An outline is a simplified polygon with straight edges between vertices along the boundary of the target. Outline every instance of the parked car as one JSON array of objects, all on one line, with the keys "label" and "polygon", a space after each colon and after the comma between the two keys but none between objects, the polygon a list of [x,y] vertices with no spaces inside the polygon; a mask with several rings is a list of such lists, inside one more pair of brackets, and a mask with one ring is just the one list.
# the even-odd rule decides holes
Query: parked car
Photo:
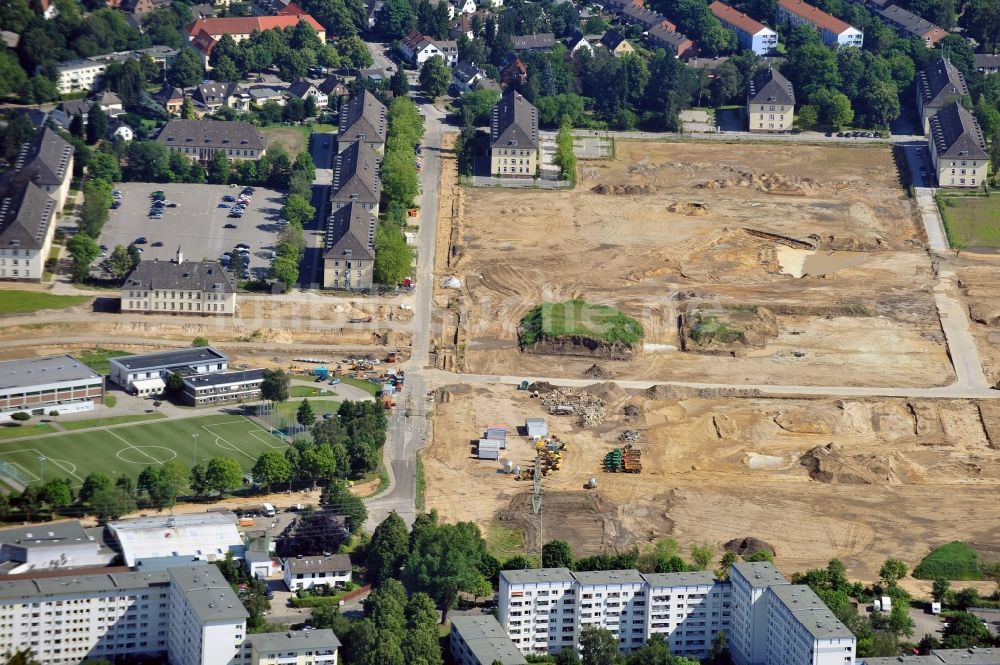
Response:
[{"label": "parked car", "polygon": [[249,245],[248,245],[244,243],[240,243],[235,246],[236,250],[244,249],[249,250]]},{"label": "parked car", "polygon": [[226,195],[222,197],[222,201],[227,202],[231,202],[235,201],[235,198],[231,195]]},{"label": "parked car", "polygon": [[111,205],[111,209],[117,209],[121,207],[121,201],[119,200],[115,200]]},{"label": "parked car", "polygon": [[147,243],[147,239],[144,237],[137,237],[133,244],[139,245]]},{"label": "parked car", "polygon": [[152,247],[162,247],[163,245],[164,244],[160,241],[156,241],[151,244]]},{"label": "parked car", "polygon": [[226,209],[230,208],[230,205],[226,203],[219,203],[217,207],[221,209]]},{"label": "parked car", "polygon": [[236,229],[237,225],[232,223],[228,223],[224,225],[224,229]]}]

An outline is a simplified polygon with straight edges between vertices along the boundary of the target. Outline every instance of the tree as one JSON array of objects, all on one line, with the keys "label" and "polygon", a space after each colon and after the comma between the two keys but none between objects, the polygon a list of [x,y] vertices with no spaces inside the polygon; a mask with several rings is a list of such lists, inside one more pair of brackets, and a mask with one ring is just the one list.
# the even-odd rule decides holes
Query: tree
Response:
[{"label": "tree", "polygon": [[261,386],[261,397],[273,403],[278,402],[278,403],[287,401],[289,394],[289,377],[284,371],[279,370],[263,369],[263,380]]},{"label": "tree", "polygon": [[819,121],[818,110],[816,106],[812,105],[801,105],[797,114],[797,118],[801,127],[805,129],[812,129],[816,127]]},{"label": "tree", "polygon": [[397,140],[391,140],[387,145],[381,171],[383,191],[389,203],[399,203],[406,207],[410,207],[419,190],[419,182],[414,164],[415,160],[415,154],[411,144],[403,144]]},{"label": "tree", "polygon": [[842,93],[823,88],[814,93],[811,100],[817,108],[820,123],[824,126],[834,129],[850,124],[855,117],[849,99]]},{"label": "tree", "polygon": [[408,535],[405,523],[394,510],[375,528],[367,550],[367,563],[366,567],[369,582],[376,585],[389,578],[398,578],[400,571],[400,567],[408,552]]},{"label": "tree", "polygon": [[202,496],[206,494],[209,488],[205,475],[205,468],[202,464],[198,463],[191,468],[189,476],[189,484],[193,493],[197,496]]},{"label": "tree", "polygon": [[299,263],[297,259],[286,256],[277,256],[272,262],[268,274],[270,278],[282,283],[288,288],[292,287],[299,281]]},{"label": "tree", "polygon": [[990,146],[990,155],[993,171],[993,176],[994,183],[996,182],[1000,173],[1000,126],[997,126],[993,134],[993,137]]},{"label": "tree", "polygon": [[241,487],[243,480],[243,471],[238,461],[230,457],[220,456],[209,460],[205,474],[205,480],[209,489],[224,494],[227,490]]},{"label": "tree", "polygon": [[384,4],[382,10],[376,15],[375,30],[389,41],[405,36],[414,26],[414,15],[412,6],[409,0],[387,0]]},{"label": "tree", "polygon": [[774,562],[774,557],[768,550],[760,549],[744,557],[745,561],[750,562]]},{"label": "tree", "polygon": [[160,512],[166,508],[172,508],[176,501],[177,496],[181,494],[187,486],[188,474],[184,466],[175,460],[172,460],[155,467],[147,467],[140,473],[136,486],[137,491],[147,496],[151,506]]},{"label": "tree", "polygon": [[451,79],[450,71],[443,58],[436,54],[424,62],[419,74],[419,84],[432,101],[445,94],[449,88]]},{"label": "tree", "polygon": [[168,395],[175,396],[180,395],[184,385],[184,380],[182,376],[175,372],[171,372],[167,377],[165,383],[165,388]]},{"label": "tree", "polygon": [[66,508],[72,504],[74,499],[72,487],[68,479],[59,477],[46,481],[40,490],[40,497],[43,503],[46,504],[53,513],[62,508]]},{"label": "tree", "polygon": [[88,114],[88,118],[86,128],[86,138],[88,144],[94,144],[106,137],[108,130],[108,116],[96,102],[91,108]]},{"label": "tree", "polygon": [[81,233],[95,239],[99,237],[102,229],[108,218],[108,212],[112,202],[111,183],[91,177],[83,186],[84,201],[81,207],[79,226]]},{"label": "tree", "polygon": [[394,97],[406,97],[409,93],[409,82],[407,76],[402,68],[397,68],[389,82],[389,90],[393,93]]},{"label": "tree", "polygon": [[714,557],[715,546],[707,542],[700,545],[696,544],[691,544],[691,555],[694,565],[697,570],[706,570]]},{"label": "tree", "polygon": [[66,245],[73,260],[72,273],[74,282],[81,283],[88,279],[92,262],[100,255],[100,249],[96,241],[91,237],[83,233],[79,233],[70,238]]},{"label": "tree", "polygon": [[405,607],[406,626],[407,632],[402,644],[402,650],[406,663],[419,663],[423,665],[441,665],[443,661],[441,650],[439,643],[437,619],[438,615],[433,600],[426,594],[418,592],[412,595]]},{"label": "tree", "polygon": [[332,481],[327,487],[320,502],[338,514],[347,516],[348,528],[353,532],[362,529],[368,516],[367,510],[363,500],[351,493],[343,481]]},{"label": "tree", "polygon": [[963,612],[952,617],[949,624],[944,630],[942,644],[944,649],[958,649],[991,645],[991,636],[987,627],[983,625],[979,618],[969,612]]},{"label": "tree", "polygon": [[273,484],[288,481],[292,474],[292,469],[290,464],[283,454],[276,451],[266,451],[258,457],[252,469],[253,478],[255,482],[265,484],[270,494]]},{"label": "tree", "polygon": [[574,558],[572,550],[570,546],[567,542],[560,540],[553,540],[543,545],[542,549],[541,564],[542,568],[565,568],[572,569],[574,565]]},{"label": "tree", "polygon": [[581,665],[582,662],[580,657],[576,650],[571,647],[564,647],[563,650],[556,654],[554,661],[555,665]]},{"label": "tree", "polygon": [[116,245],[114,249],[109,256],[101,265],[102,269],[113,276],[116,279],[123,279],[133,268],[131,259],[126,248],[121,245]]},{"label": "tree", "polygon": [[407,244],[400,230],[391,224],[384,222],[379,224],[376,233],[376,247],[374,267],[374,278],[377,283],[390,286],[395,286],[401,283],[409,273],[412,265],[412,250]]},{"label": "tree", "polygon": [[716,571],[716,576],[721,580],[728,580],[729,578],[731,565],[732,566],[738,559],[737,555],[733,552],[727,550],[723,555],[720,564],[720,569]]},{"label": "tree", "polygon": [[92,472],[86,476],[78,494],[78,500],[83,504],[88,504],[96,492],[113,486],[111,479],[107,476],[100,473]]},{"label": "tree", "polygon": [[127,152],[127,162],[123,174],[126,180],[148,182],[166,182],[170,180],[170,172],[168,166],[169,157],[167,148],[162,144],[155,141],[137,141],[130,143]]},{"label": "tree", "polygon": [[204,79],[204,70],[201,59],[196,50],[191,48],[182,48],[175,58],[172,65],[167,73],[167,81],[172,85],[183,88],[196,85]]},{"label": "tree", "polygon": [[232,59],[227,56],[223,55],[218,60],[213,70],[214,76],[217,80],[228,82],[238,82],[241,77],[240,73]]},{"label": "tree", "polygon": [[889,589],[894,589],[899,581],[907,575],[908,571],[904,563],[897,559],[890,559],[885,560],[879,572],[879,577],[882,583]]},{"label": "tree", "polygon": [[133,494],[121,486],[108,486],[97,489],[92,495],[89,502],[92,512],[100,522],[117,519],[126,514],[136,510],[136,502]]},{"label": "tree", "polygon": [[581,629],[579,643],[583,665],[614,665],[619,659],[619,652],[618,639],[609,630],[590,625]]},{"label": "tree", "polygon": [[576,158],[573,145],[572,120],[568,115],[563,117],[556,139],[556,149],[555,162],[559,167],[560,171],[559,175],[561,180],[567,180],[575,182],[576,176]]},{"label": "tree", "polygon": [[190,96],[185,95],[183,99],[180,115],[182,119],[191,120],[197,119],[197,114],[194,107],[193,100]]},{"label": "tree", "polygon": [[308,199],[299,194],[291,194],[282,209],[281,216],[292,224],[301,228],[305,226],[315,218],[316,211]]},{"label": "tree", "polygon": [[207,169],[207,177],[209,182],[213,184],[224,184],[228,183],[230,174],[230,164],[228,158],[223,150],[216,150],[209,161]]},{"label": "tree", "polygon": [[209,340],[203,336],[196,336],[192,341],[191,347],[208,347],[210,344]]},{"label": "tree", "polygon": [[732,665],[732,660],[728,646],[728,639],[726,631],[719,631],[716,635],[712,642],[708,656],[707,665]]},{"label": "tree", "polygon": [[312,407],[307,399],[303,399],[297,410],[296,419],[299,424],[305,427],[311,426],[315,422],[316,417]]}]

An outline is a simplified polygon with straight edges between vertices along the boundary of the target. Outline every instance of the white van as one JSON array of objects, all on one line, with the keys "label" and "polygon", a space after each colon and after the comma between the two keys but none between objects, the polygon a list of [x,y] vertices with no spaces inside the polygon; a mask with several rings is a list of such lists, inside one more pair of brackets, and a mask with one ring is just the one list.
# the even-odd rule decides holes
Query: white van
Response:
[{"label": "white van", "polygon": [[262,515],[269,517],[274,517],[276,513],[274,506],[268,503],[264,503],[262,507]]}]

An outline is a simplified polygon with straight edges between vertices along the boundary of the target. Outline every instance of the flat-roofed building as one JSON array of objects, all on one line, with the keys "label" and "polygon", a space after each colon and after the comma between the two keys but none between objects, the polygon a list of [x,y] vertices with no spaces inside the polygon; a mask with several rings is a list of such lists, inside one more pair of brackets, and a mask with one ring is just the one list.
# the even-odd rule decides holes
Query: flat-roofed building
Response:
[{"label": "flat-roofed building", "polygon": [[776,51],[778,47],[778,37],[777,33],[749,16],[722,2],[716,0],[710,4],[709,8],[723,26],[735,32],[741,48],[751,50],[758,55],[764,56]]},{"label": "flat-roofed building", "polygon": [[728,636],[728,643],[735,665],[755,665],[767,663],[768,605],[769,598],[766,593],[769,587],[789,584],[782,574],[769,562],[740,562],[731,565],[730,578],[733,608],[732,607],[731,630]]},{"label": "flat-roofed building", "polygon": [[854,665],[856,652],[856,638],[822,601],[811,588],[805,585],[794,585],[787,584],[770,586],[767,591],[769,598],[767,609],[767,647],[766,662],[770,665],[789,663],[805,665]]},{"label": "flat-roofed building", "polygon": [[231,665],[240,657],[246,637],[246,619],[250,616],[231,586],[216,566],[195,565],[181,568],[168,568],[170,578],[168,640],[170,662],[175,665]]},{"label": "flat-roofed building", "polygon": [[793,27],[800,25],[808,25],[816,29],[824,43],[829,46],[840,46],[863,47],[863,35],[862,31],[835,17],[801,0],[778,0],[776,10],[776,23],[787,23]]},{"label": "flat-roofed building", "polygon": [[359,141],[367,143],[375,152],[382,153],[387,136],[387,109],[370,91],[364,90],[361,94],[355,95],[341,109],[337,138],[338,144],[338,151],[342,151],[352,143]]},{"label": "flat-roofed building", "polygon": [[540,144],[538,130],[538,113],[536,108],[518,92],[509,89],[492,110],[490,144],[491,174],[496,177],[534,178],[538,169]]},{"label": "flat-roofed building", "polygon": [[174,62],[173,61],[180,50],[162,45],[158,45],[149,48],[130,51],[116,52],[92,56],[85,58],[61,62],[56,65],[58,90],[62,95],[93,89],[107,68],[109,64],[123,62],[132,59],[140,59],[148,56],[158,65],[165,68]]},{"label": "flat-roofed building", "polygon": [[497,663],[504,665],[523,665],[528,661],[492,615],[474,615],[464,616],[452,615],[449,637],[449,648],[452,658],[457,665],[493,665]]},{"label": "flat-roofed building", "polygon": [[138,560],[172,556],[189,556],[208,561],[223,560],[228,552],[241,559],[245,547],[237,526],[237,519],[234,513],[226,511],[195,514],[161,515],[108,522],[107,528],[118,543],[126,565],[134,566]]},{"label": "flat-roofed building", "polygon": [[938,186],[952,188],[975,188],[981,186],[985,180],[989,169],[989,155],[983,134],[976,118],[956,100],[935,114],[930,120],[929,150],[937,179]]},{"label": "flat-roofed building", "polygon": [[14,360],[0,362],[0,421],[9,421],[11,414],[22,411],[34,415],[45,415],[53,411],[64,414],[92,411],[95,405],[103,401],[104,387],[104,378],[70,355],[52,356]]},{"label": "flat-roofed building", "polygon": [[916,85],[916,101],[924,132],[930,132],[930,120],[939,110],[970,95],[964,76],[946,57],[941,57],[931,63],[917,74]]},{"label": "flat-roofed building", "polygon": [[667,639],[671,654],[698,659],[706,658],[713,642],[720,631],[730,633],[732,598],[730,585],[717,579],[713,573],[705,571],[643,575],[647,585],[646,640],[659,633]]},{"label": "flat-roofed building", "polygon": [[[227,371],[228,367],[228,357],[224,354],[210,347],[195,347],[110,358],[110,379],[127,391],[136,392],[136,382],[156,380],[161,384],[167,375],[178,371],[187,374],[202,374]],[[164,385],[160,385],[159,389],[161,393]]]},{"label": "flat-roofed building", "polygon": [[[564,624],[570,629],[564,632],[562,618],[572,618],[574,610],[579,602],[574,575],[566,568],[501,571],[500,576],[498,603],[499,622],[514,644],[524,653],[558,653],[565,647],[576,648],[578,638],[575,620]],[[558,610],[559,622],[549,622],[553,610]]]},{"label": "flat-roofed building", "polygon": [[89,534],[77,520],[67,520],[34,526],[12,528],[0,530],[0,575],[13,575],[57,569],[108,566],[117,554],[102,545],[101,540]]},{"label": "flat-roofed building", "polygon": [[343,587],[352,579],[352,563],[349,555],[337,554],[335,555],[318,555],[289,558],[284,561],[284,581],[290,592],[325,585],[332,587]]},{"label": "flat-roofed building", "polygon": [[282,665],[338,665],[338,650],[342,644],[331,629],[320,629],[318,630],[277,632],[248,635],[244,647],[244,663],[267,665],[278,663]]},{"label": "flat-roofed building", "polygon": [[263,381],[263,369],[249,369],[207,374],[191,374],[183,376],[181,399],[187,405],[196,407],[215,406],[259,400],[261,396],[261,385]]},{"label": "flat-roofed building", "polygon": [[121,288],[121,311],[154,314],[176,314],[210,316],[234,316],[236,308],[236,289],[229,274],[215,261],[183,261],[183,256],[178,252],[179,261],[142,261],[126,278]]},{"label": "flat-roofed building", "polygon": [[767,133],[790,131],[793,126],[795,98],[792,84],[775,69],[769,68],[759,72],[749,81],[747,99],[748,130],[752,132]]},{"label": "flat-roofed building", "polygon": [[245,122],[209,120],[202,119],[196,120],[178,119],[174,118],[169,120],[155,139],[170,151],[182,154],[190,159],[208,163],[216,152],[220,152],[232,160],[257,160],[266,154],[266,138],[252,124]]}]

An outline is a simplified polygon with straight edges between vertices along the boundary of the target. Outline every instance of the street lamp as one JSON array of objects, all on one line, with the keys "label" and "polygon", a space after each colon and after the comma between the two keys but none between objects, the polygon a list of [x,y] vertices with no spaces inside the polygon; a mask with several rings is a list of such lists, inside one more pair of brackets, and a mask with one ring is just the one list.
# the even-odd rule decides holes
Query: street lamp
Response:
[{"label": "street lamp", "polygon": [[194,440],[194,445],[193,460],[192,464],[194,467],[197,463],[197,448],[199,433],[193,433],[192,436]]},{"label": "street lamp", "polygon": [[43,455],[38,457],[40,464],[40,482],[44,484],[44,463],[47,459],[47,457]]}]

